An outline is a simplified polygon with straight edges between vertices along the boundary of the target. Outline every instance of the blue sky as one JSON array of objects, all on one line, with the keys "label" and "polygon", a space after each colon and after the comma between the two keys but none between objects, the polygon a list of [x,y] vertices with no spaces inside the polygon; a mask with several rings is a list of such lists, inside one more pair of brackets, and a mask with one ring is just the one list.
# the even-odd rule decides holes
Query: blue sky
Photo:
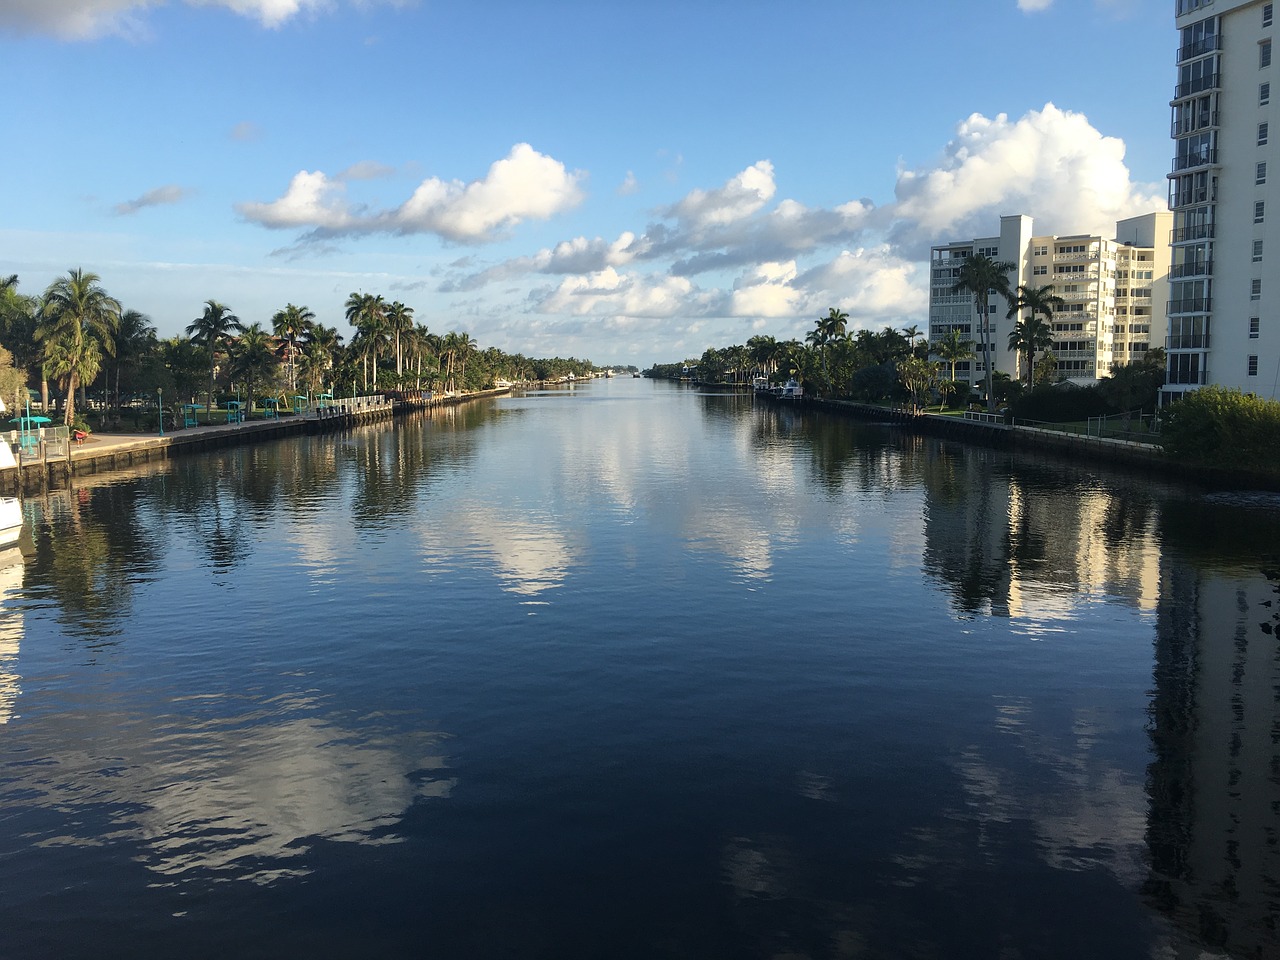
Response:
[{"label": "blue sky", "polygon": [[342,303],[355,290],[406,302],[432,331],[466,330],[481,344],[533,356],[572,355],[604,363],[672,362],[758,334],[802,337],[831,305],[848,311],[853,328],[926,324],[928,244],[993,232],[999,214],[1029,213],[1039,232],[1107,231],[1117,218],[1163,208],[1175,34],[1170,0],[954,0],[738,2],[254,0],[0,0],[0,72],[10,135],[0,158],[0,275],[18,273],[22,292],[36,294],[72,266],[94,271],[125,307],[146,312],[163,336],[181,332],[210,297],[228,304],[244,322],[263,321],[292,301],[346,332]]}]

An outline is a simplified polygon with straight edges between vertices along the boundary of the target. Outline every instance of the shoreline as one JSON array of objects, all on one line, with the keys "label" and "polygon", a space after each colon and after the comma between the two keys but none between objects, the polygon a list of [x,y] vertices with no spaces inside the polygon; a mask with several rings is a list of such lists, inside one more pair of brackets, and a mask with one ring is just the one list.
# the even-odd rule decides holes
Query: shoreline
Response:
[{"label": "shoreline", "polygon": [[34,459],[14,467],[0,469],[0,493],[9,496],[20,496],[67,485],[72,477],[112,472],[140,464],[215,448],[345,429],[357,425],[431,410],[511,393],[511,387],[494,389],[432,399],[377,396],[339,400],[326,409],[277,419],[190,427],[162,435],[92,433],[82,445],[70,445],[67,454]]}]

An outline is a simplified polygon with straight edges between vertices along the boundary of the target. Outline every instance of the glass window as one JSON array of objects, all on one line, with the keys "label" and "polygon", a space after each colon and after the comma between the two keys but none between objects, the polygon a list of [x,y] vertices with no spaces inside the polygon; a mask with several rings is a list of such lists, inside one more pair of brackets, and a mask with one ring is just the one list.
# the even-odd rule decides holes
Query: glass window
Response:
[{"label": "glass window", "polygon": [[1259,89],[1259,105],[1265,105],[1269,104],[1270,85],[1268,81],[1260,84]]},{"label": "glass window", "polygon": [[1255,184],[1260,185],[1266,183],[1267,167],[1267,163],[1263,161],[1256,164],[1255,179]]},{"label": "glass window", "polygon": [[1267,3],[1263,5],[1262,12],[1262,26],[1267,27],[1271,26],[1273,21],[1273,3]]},{"label": "glass window", "polygon": [[1255,239],[1253,243],[1252,262],[1261,262],[1263,258],[1264,241],[1261,239]]},{"label": "glass window", "polygon": [[1251,287],[1250,300],[1260,300],[1262,282],[1260,278],[1255,278],[1251,280]]},{"label": "glass window", "polygon": [[1269,67],[1271,63],[1272,49],[1272,44],[1270,39],[1260,42],[1259,47],[1259,67],[1264,68]]},{"label": "glass window", "polygon": [[1255,223],[1260,223],[1264,221],[1265,209],[1265,201],[1255,201],[1254,220]]},{"label": "glass window", "polygon": [[1264,122],[1258,125],[1257,142],[1258,145],[1265,145],[1268,143],[1269,131],[1268,123]]},{"label": "glass window", "polygon": [[1250,355],[1248,358],[1248,368],[1247,370],[1248,376],[1257,376],[1258,372],[1258,355]]},{"label": "glass window", "polygon": [[1260,332],[1260,317],[1251,317],[1249,323],[1249,339],[1258,339]]}]

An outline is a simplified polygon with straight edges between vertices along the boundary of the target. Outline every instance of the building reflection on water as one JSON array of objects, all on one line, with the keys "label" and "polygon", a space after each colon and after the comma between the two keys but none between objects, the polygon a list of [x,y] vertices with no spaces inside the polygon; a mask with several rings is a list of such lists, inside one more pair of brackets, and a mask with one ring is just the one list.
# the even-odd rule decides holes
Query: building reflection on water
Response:
[{"label": "building reflection on water", "polygon": [[1276,571],[1244,566],[1216,568],[1174,556],[1166,560],[1162,571],[1150,730],[1153,757],[1148,776],[1149,812],[1147,835],[1151,867],[1145,890],[1156,905],[1199,942],[1237,957],[1274,957],[1280,954],[1280,679],[1277,637],[1280,609]]},{"label": "building reflection on water", "polygon": [[[1097,593],[1155,611],[1154,670],[1149,729],[1152,759],[1148,770],[1144,893],[1181,935],[1172,940],[1177,957],[1198,958],[1205,947],[1236,957],[1280,957],[1280,562],[1274,560],[1280,517],[1272,502],[1190,502],[1181,494],[1161,503],[1161,493],[1081,481],[1064,489],[1060,468],[1050,478],[993,451],[943,448],[922,463],[926,494],[925,569],[946,585],[957,613],[1020,617],[1042,630],[1070,619],[1072,608]],[[972,759],[966,775],[973,783],[983,783],[981,760]]]}]

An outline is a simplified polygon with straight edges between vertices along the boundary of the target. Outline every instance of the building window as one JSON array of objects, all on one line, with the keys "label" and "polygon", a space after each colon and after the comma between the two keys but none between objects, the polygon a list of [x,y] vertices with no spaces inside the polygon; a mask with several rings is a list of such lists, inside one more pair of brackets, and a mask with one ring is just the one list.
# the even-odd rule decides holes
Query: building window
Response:
[{"label": "building window", "polygon": [[1260,223],[1264,222],[1265,206],[1265,201],[1255,201],[1254,220],[1255,223]]},{"label": "building window", "polygon": [[1033,267],[1033,276],[1043,276],[1047,275],[1047,265],[1037,265]]},{"label": "building window", "polygon": [[1265,105],[1269,104],[1270,96],[1270,86],[1269,82],[1264,82],[1259,85],[1259,105]]},{"label": "building window", "polygon": [[1253,242],[1252,257],[1252,262],[1261,262],[1263,258],[1264,242],[1262,239],[1255,239]]},{"label": "building window", "polygon": [[1264,161],[1256,163],[1255,182],[1256,185],[1261,185],[1266,183],[1267,163]]},{"label": "building window", "polygon": [[1266,68],[1270,66],[1272,53],[1272,43],[1270,39],[1259,42],[1259,68]]},{"label": "building window", "polygon": [[1259,146],[1268,144],[1269,130],[1268,123],[1264,122],[1258,125],[1257,139],[1257,143]]},{"label": "building window", "polygon": [[1255,278],[1251,280],[1251,287],[1250,300],[1255,301],[1260,300],[1262,281],[1260,278]]},{"label": "building window", "polygon": [[1262,27],[1268,27],[1272,25],[1273,17],[1273,3],[1267,3],[1263,5],[1262,12]]},{"label": "building window", "polygon": [[1258,375],[1258,355],[1249,355],[1248,358],[1247,371],[1247,375],[1252,377]]},{"label": "building window", "polygon": [[1249,321],[1249,339],[1258,339],[1260,334],[1260,317],[1251,317]]}]

